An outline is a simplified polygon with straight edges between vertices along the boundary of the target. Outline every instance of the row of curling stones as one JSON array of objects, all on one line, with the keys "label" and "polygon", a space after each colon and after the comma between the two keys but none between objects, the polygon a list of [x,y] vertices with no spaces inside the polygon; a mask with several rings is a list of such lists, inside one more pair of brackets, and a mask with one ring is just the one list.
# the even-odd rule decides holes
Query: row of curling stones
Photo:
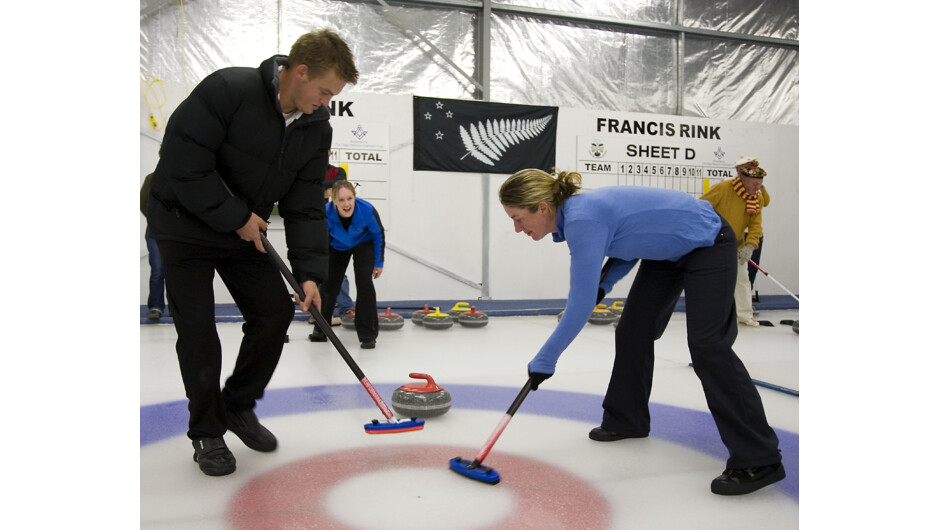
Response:
[{"label": "row of curling stones", "polygon": [[402,385],[393,392],[391,403],[392,408],[400,417],[417,418],[428,418],[442,415],[450,410],[452,401],[450,393],[445,389],[436,383],[430,375],[421,373],[410,373],[409,377],[416,379],[424,379],[425,383],[415,383]]},{"label": "row of curling stones", "polygon": [[[390,306],[385,313],[378,313],[378,322],[380,330],[393,330],[400,329],[404,324],[404,319],[400,314],[392,313]],[[341,326],[346,329],[355,330],[355,307],[348,310],[341,318]]]},{"label": "row of curling stones", "polygon": [[455,305],[451,310],[446,313],[441,313],[439,306],[432,311],[426,304],[424,309],[415,311],[412,315],[412,322],[416,325],[422,326],[431,329],[447,329],[453,326],[454,322],[466,327],[476,328],[485,326],[488,322],[488,316],[484,313],[476,311],[475,306],[471,306],[463,301]]},{"label": "row of curling stones", "polygon": [[[618,321],[622,313],[623,302],[617,301],[612,304],[609,309],[605,304],[597,304],[592,312],[592,314],[589,318],[588,322],[597,325],[608,325]],[[557,319],[560,321],[564,312],[564,310],[558,314]]]}]

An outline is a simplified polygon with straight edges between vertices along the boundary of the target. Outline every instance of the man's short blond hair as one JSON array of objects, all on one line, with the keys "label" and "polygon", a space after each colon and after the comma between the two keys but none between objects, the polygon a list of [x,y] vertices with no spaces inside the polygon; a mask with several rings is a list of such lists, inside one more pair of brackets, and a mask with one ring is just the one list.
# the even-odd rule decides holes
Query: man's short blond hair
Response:
[{"label": "man's short blond hair", "polygon": [[345,41],[336,33],[329,29],[323,29],[305,34],[298,38],[291,48],[287,61],[288,69],[304,64],[308,69],[307,79],[311,79],[325,74],[332,70],[342,80],[348,84],[356,84],[359,76],[351,50]]}]

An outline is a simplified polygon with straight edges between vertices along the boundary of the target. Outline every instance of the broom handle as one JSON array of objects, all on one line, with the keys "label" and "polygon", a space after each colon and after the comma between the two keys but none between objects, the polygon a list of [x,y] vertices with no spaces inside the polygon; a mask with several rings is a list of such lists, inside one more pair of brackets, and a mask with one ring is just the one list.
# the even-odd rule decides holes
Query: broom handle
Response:
[{"label": "broom handle", "polygon": [[484,445],[484,446],[474,460],[467,468],[474,469],[479,467],[499,438],[503,431],[530,391],[532,386],[532,381],[530,377],[515,399],[510,407],[501,419],[498,425]]},{"label": "broom handle", "polygon": [[[312,303],[308,309],[322,332],[327,336],[386,418],[390,420],[394,416],[392,412],[333,331],[330,324]],[[301,300],[304,301],[304,292],[290,270],[278,254],[263,232],[260,237],[267,254],[275,263],[284,277]]]},{"label": "broom handle", "polygon": [[779,286],[783,289],[799,303],[799,298],[768,273],[764,270],[756,263],[752,260],[749,260],[750,265],[751,264],[759,271],[776,283]]}]

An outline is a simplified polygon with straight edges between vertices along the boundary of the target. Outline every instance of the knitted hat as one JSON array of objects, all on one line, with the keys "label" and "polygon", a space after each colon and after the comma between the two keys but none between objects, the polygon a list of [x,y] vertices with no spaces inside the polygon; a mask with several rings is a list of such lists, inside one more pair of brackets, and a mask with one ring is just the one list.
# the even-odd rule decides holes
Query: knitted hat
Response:
[{"label": "knitted hat", "polygon": [[343,168],[330,165],[327,170],[326,175],[324,182],[324,187],[331,187],[335,181],[340,181],[347,180],[347,176],[345,171]]},{"label": "knitted hat", "polygon": [[750,157],[741,156],[735,163],[735,167],[739,173],[752,178],[761,178],[765,177],[767,173],[761,168],[759,166],[757,159]]}]

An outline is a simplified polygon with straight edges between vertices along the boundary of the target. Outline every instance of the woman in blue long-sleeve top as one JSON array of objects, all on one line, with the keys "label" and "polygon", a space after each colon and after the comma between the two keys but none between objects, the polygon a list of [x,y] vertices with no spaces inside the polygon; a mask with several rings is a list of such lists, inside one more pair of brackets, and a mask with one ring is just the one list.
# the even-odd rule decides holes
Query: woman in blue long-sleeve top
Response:
[{"label": "woman in blue long-sleeve top", "polygon": [[[335,182],[332,189],[332,201],[326,205],[327,224],[330,237],[330,247],[328,275],[322,298],[322,314],[331,316],[349,263],[352,258],[356,285],[355,326],[362,349],[374,348],[379,329],[376,295],[373,280],[381,276],[384,265],[384,252],[385,248],[384,229],[378,213],[372,205],[364,200],[356,197],[354,185],[347,180]],[[327,337],[317,328],[309,337],[311,341],[320,342],[325,341]]]},{"label": "woman in blue long-sleeve top", "polygon": [[560,323],[527,367],[534,388],[553,375],[558,358],[588,321],[596,304],[640,261],[615,334],[615,360],[604,403],[602,424],[589,433],[590,439],[602,442],[649,436],[650,429],[649,403],[654,363],[654,342],[663,334],[681,293],[685,292],[688,342],[695,373],[699,377],[710,410],[729,453],[726,470],[711,482],[711,491],[717,494],[734,495],[749,493],[785,478],[776,434],[768,424],[758,392],[742,362],[731,348],[738,332],[733,297],[737,271],[736,236],[728,224],[708,203],[678,191],[622,185],[581,192],[581,176],[573,171],[549,174],[537,169],[525,169],[511,176],[500,188],[499,199],[516,230],[538,241],[551,233],[554,242],[567,242],[571,259],[568,301]]}]

